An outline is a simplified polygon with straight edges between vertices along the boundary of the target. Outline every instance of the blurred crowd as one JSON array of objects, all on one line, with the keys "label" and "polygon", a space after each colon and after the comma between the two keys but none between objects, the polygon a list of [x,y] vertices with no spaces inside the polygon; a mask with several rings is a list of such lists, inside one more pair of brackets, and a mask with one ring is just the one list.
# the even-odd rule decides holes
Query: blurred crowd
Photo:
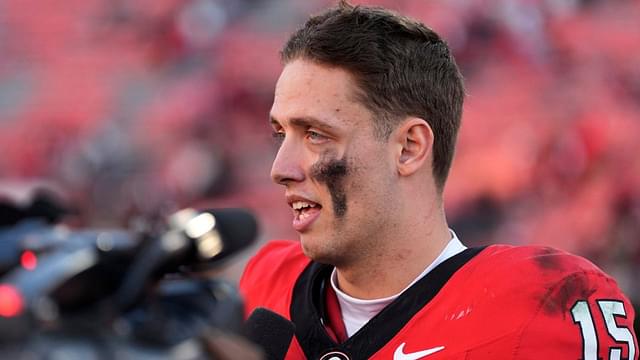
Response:
[{"label": "blurred crowd", "polygon": [[[273,88],[281,67],[277,53],[286,36],[310,14],[327,5],[327,1],[263,0],[66,0],[2,0],[0,4],[0,179],[5,182],[44,181],[60,189],[76,212],[81,226],[128,225],[133,217],[159,217],[182,207],[244,206],[255,210],[263,225],[263,237],[294,236],[281,190],[269,182],[269,166],[275,152],[267,119]],[[640,155],[640,27],[640,2],[629,0],[513,0],[383,1],[367,2],[391,7],[423,21],[447,38],[466,79],[468,94],[459,145],[446,193],[449,221],[468,245],[497,242],[552,245],[587,257],[616,277],[624,289],[637,303],[640,299],[640,287],[634,277],[640,271]]]}]

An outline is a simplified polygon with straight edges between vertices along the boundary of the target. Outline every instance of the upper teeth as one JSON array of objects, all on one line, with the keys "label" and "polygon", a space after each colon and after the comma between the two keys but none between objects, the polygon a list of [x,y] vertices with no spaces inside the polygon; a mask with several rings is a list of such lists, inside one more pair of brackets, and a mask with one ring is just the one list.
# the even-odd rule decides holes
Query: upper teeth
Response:
[{"label": "upper teeth", "polygon": [[295,201],[297,202],[293,202],[292,206],[294,210],[299,210],[303,208],[310,207],[315,207],[316,205],[317,204],[310,203],[303,201]]}]

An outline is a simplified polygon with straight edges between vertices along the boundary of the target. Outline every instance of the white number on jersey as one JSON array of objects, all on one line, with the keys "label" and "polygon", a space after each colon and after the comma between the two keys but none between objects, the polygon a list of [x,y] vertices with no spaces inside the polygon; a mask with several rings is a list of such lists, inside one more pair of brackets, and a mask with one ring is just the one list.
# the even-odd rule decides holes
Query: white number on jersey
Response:
[{"label": "white number on jersey", "polygon": [[[626,318],[626,313],[623,302],[614,300],[598,300],[597,304],[605,323],[608,335],[618,343],[627,345],[629,350],[629,359],[635,359],[636,348],[633,337],[629,329],[625,327],[619,327],[615,320],[616,316]],[[602,336],[605,334],[597,334],[595,324],[587,301],[582,300],[576,302],[571,309],[572,318],[580,327],[583,340],[583,356],[582,360],[598,360],[598,349],[599,345],[598,336]],[[618,347],[611,347],[609,351],[609,360],[622,360],[622,346]]]}]

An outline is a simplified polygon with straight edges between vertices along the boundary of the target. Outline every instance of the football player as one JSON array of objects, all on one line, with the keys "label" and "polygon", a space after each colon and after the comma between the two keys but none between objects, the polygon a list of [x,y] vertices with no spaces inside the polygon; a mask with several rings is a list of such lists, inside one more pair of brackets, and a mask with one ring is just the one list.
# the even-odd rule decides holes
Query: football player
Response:
[{"label": "football player", "polygon": [[465,96],[462,77],[445,41],[425,25],[381,8],[341,4],[311,18],[288,39],[281,53],[284,67],[276,86],[269,122],[280,145],[270,173],[274,182],[284,186],[286,201],[293,211],[293,225],[301,241],[270,241],[248,264],[239,285],[246,299],[247,313],[262,306],[294,322],[296,334],[281,357],[289,359],[393,359],[397,360],[484,359],[638,359],[638,343],[633,331],[634,310],[613,279],[585,259],[552,248],[497,245],[467,249],[448,225],[444,214],[442,194],[452,159]]}]

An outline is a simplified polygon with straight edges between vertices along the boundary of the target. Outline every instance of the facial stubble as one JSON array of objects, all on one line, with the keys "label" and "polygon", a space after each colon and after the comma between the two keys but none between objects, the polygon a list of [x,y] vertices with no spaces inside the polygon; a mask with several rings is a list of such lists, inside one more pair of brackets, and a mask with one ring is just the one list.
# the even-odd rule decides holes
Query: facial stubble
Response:
[{"label": "facial stubble", "polygon": [[[339,159],[326,152],[310,169],[310,177],[319,183],[326,185],[331,198],[335,221],[333,228],[340,233],[338,243],[332,242],[332,250],[327,253],[315,253],[315,260],[323,263],[327,263],[336,266],[345,266],[350,259],[371,257],[369,253],[373,248],[382,249],[383,247],[375,241],[375,238],[370,236],[369,229],[378,229],[386,223],[378,209],[369,209],[374,213],[366,219],[378,219],[375,224],[361,222],[355,219],[358,224],[357,228],[344,227],[344,222],[349,209],[347,203],[348,195],[354,187],[359,188],[365,184],[360,184],[353,178],[360,169],[353,166],[353,162],[345,155]],[[349,252],[337,244],[349,244]],[[367,246],[363,246],[363,239],[367,239]],[[378,203],[389,203],[387,200]]]}]

